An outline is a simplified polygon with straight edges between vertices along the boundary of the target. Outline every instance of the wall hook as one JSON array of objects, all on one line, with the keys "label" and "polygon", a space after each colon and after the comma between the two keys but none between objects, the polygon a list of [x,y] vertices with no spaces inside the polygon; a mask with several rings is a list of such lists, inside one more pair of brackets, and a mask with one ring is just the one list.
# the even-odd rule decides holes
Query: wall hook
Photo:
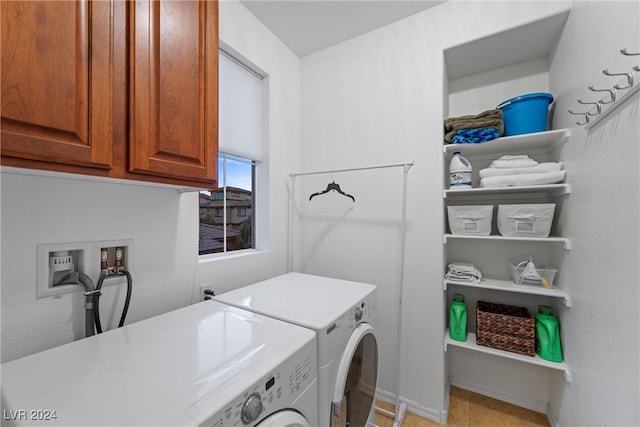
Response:
[{"label": "wall hook", "polygon": [[[620,50],[620,53],[626,56],[636,56],[640,55],[640,51],[639,53],[632,53],[628,52],[626,48],[624,48]],[[637,65],[633,67],[634,72],[635,71],[640,71],[640,66],[638,65]]]},{"label": "wall hook", "polygon": [[571,114],[576,115],[583,115],[585,120],[584,122],[576,122],[576,124],[580,125],[584,125],[589,124],[589,117],[588,113],[580,113],[574,112],[570,109],[567,111]]},{"label": "wall hook", "polygon": [[620,50],[620,53],[626,56],[636,56],[640,55],[640,51],[639,53],[632,53],[628,52],[626,48],[624,48]]},{"label": "wall hook", "polygon": [[604,98],[600,100],[600,104],[607,104],[614,103],[616,99],[616,93],[615,89],[596,89],[592,86],[588,86],[589,90],[596,92],[609,92],[610,96],[610,100],[605,102]]},{"label": "wall hook", "polygon": [[623,76],[623,75],[627,77],[627,86],[620,86],[616,84],[613,88],[620,90],[629,88],[633,86],[633,74],[631,73],[610,73],[606,68],[604,71],[603,69],[603,74],[607,75],[608,76]]},{"label": "wall hook", "polygon": [[577,102],[583,105],[595,105],[596,107],[596,113],[587,112],[588,115],[593,116],[597,115],[601,113],[601,105],[599,101],[593,102],[586,102],[580,99],[578,99]]}]

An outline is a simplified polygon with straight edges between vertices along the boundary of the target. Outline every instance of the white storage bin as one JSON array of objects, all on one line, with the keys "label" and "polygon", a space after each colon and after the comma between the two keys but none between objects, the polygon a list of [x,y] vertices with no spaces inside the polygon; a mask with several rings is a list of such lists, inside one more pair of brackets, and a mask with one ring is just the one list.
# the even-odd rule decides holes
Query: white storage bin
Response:
[{"label": "white storage bin", "polygon": [[498,205],[497,224],[499,233],[503,236],[510,237],[548,237],[551,229],[555,208],[555,204],[516,204],[512,205]]},{"label": "white storage bin", "polygon": [[493,205],[480,205],[478,206],[448,206],[448,211],[449,227],[452,234],[457,235],[490,235],[491,231],[491,225],[493,213]]}]

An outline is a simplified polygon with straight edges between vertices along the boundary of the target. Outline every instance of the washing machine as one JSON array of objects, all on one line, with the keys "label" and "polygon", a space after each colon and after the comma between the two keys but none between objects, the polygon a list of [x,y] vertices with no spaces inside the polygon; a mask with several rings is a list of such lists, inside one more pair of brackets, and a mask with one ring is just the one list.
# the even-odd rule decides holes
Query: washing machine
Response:
[{"label": "washing machine", "polygon": [[376,306],[376,286],[368,284],[299,273],[289,273],[271,279],[218,295],[213,299],[226,304],[245,309],[313,330],[317,334],[318,364],[318,419],[320,427],[337,426],[363,427],[374,420],[374,400],[377,381],[378,349],[374,325]]},{"label": "washing machine", "polygon": [[317,426],[317,354],[315,334],[310,330],[237,308],[210,301],[207,301],[7,363],[2,365],[2,425],[127,426],[261,426]]}]

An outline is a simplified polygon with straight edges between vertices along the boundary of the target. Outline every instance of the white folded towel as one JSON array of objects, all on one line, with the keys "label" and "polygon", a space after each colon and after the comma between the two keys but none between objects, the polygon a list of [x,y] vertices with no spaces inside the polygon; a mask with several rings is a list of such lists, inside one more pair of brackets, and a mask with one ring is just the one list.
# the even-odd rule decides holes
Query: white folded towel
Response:
[{"label": "white folded towel", "polygon": [[446,278],[450,280],[478,283],[482,280],[482,274],[473,264],[460,262],[458,263],[452,263],[448,265],[448,271],[446,274]]},{"label": "white folded towel", "polygon": [[518,186],[553,184],[563,181],[565,178],[565,171],[563,170],[538,173],[489,177],[481,179],[480,183],[480,187],[489,188],[501,187]]},{"label": "white folded towel", "polygon": [[493,161],[490,166],[492,168],[517,168],[534,166],[538,164],[538,162],[530,158],[526,155],[505,155],[496,160]]},{"label": "white folded towel", "polygon": [[519,175],[533,173],[540,173],[552,171],[563,170],[563,162],[543,162],[534,166],[517,168],[494,168],[492,167],[479,170],[480,179],[494,176]]}]

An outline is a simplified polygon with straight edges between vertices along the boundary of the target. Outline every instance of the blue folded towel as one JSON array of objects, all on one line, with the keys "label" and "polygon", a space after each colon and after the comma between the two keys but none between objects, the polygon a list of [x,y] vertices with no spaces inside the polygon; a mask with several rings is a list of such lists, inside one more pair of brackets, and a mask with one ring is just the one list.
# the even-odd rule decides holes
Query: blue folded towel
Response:
[{"label": "blue folded towel", "polygon": [[466,143],[480,143],[492,140],[499,137],[500,135],[499,131],[493,128],[475,128],[471,129],[461,129],[456,132],[450,141],[455,144]]}]

